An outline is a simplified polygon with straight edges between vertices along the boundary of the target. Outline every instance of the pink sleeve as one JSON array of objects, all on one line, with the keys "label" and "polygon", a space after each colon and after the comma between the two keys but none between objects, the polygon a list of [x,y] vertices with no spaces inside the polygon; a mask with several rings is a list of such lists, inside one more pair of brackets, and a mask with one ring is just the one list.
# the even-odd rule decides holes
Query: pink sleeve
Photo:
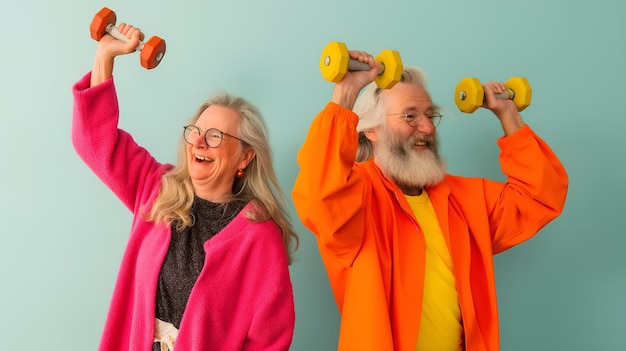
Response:
[{"label": "pink sleeve", "polygon": [[159,163],[143,148],[138,145],[129,134],[122,130],[118,129],[119,107],[113,77],[106,81],[94,87],[89,87],[91,73],[88,73],[73,86],[72,90],[74,98],[72,132],[72,143],[77,153],[85,163],[120,199],[131,211],[136,212],[160,182],[165,167]]}]

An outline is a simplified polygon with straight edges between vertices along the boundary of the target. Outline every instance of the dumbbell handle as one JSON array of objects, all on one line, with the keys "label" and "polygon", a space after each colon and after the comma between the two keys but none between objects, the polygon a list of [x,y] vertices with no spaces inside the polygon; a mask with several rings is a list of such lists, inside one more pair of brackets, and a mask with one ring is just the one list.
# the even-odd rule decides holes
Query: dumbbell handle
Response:
[{"label": "dumbbell handle", "polygon": [[[117,27],[110,23],[106,26],[105,32],[114,37],[114,38],[127,43],[131,40],[121,33],[119,31]],[[139,41],[139,46],[138,44],[137,50],[141,51],[142,50],[144,46],[144,42],[143,41]]]},{"label": "dumbbell handle", "polygon": [[[510,89],[506,89],[506,90],[500,93],[494,95],[496,98],[505,100],[508,99],[514,100],[515,94],[514,90]],[[461,101],[464,101],[467,97],[467,95],[465,91],[461,91],[460,95],[459,97]],[[483,101],[486,101],[486,96],[483,96]]]},{"label": "dumbbell handle", "polygon": [[513,100],[515,96],[515,91],[509,88],[502,92],[494,95],[496,98],[506,100],[506,99],[510,99]]},{"label": "dumbbell handle", "polygon": [[[350,59],[348,65],[348,71],[369,71],[371,68],[368,64],[354,59]],[[384,73],[385,69],[384,63],[380,62],[381,66],[378,75],[382,75]]]}]

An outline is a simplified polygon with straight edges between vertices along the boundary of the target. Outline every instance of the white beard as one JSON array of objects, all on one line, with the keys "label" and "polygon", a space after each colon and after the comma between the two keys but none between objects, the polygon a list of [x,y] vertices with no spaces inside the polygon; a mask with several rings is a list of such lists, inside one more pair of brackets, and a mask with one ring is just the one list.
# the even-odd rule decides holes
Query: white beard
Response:
[{"label": "white beard", "polygon": [[[445,163],[438,153],[438,140],[436,136],[427,136],[422,134],[412,135],[408,140],[401,140],[383,124],[379,128],[379,139],[378,144],[374,149],[375,162],[386,176],[392,179],[400,186],[419,187],[424,187],[437,184],[444,179],[446,171],[446,167]],[[428,150],[418,151],[414,150],[414,146],[417,140],[425,140],[428,144]]]}]

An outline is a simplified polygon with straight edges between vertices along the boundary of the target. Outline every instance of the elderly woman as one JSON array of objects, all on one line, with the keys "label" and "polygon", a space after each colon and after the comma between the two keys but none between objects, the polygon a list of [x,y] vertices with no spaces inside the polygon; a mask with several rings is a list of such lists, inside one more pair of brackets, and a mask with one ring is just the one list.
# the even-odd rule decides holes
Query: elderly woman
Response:
[{"label": "elderly woman", "polygon": [[101,340],[100,350],[282,350],[288,350],[292,340],[295,318],[293,295],[288,266],[298,242],[284,204],[284,195],[276,180],[264,123],[256,108],[242,99],[224,93],[208,99],[184,128],[177,166],[159,163],[127,133],[117,128],[119,109],[112,75],[114,57],[134,52],[143,35],[137,28],[122,23],[118,30],[130,39],[128,44],[105,35],[99,42],[93,70],[74,85],[72,141],[78,154],[100,179],[113,191],[134,215],[129,241],[124,254]]}]

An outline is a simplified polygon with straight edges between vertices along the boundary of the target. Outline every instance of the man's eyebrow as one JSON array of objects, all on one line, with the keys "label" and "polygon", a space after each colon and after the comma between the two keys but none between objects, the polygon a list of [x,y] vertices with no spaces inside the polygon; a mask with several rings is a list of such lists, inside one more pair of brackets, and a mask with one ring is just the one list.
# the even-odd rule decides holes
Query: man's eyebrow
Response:
[{"label": "man's eyebrow", "polygon": [[404,109],[405,112],[439,112],[440,110],[440,106],[436,104],[433,104],[431,105],[423,111],[418,108],[415,106],[409,106]]}]

